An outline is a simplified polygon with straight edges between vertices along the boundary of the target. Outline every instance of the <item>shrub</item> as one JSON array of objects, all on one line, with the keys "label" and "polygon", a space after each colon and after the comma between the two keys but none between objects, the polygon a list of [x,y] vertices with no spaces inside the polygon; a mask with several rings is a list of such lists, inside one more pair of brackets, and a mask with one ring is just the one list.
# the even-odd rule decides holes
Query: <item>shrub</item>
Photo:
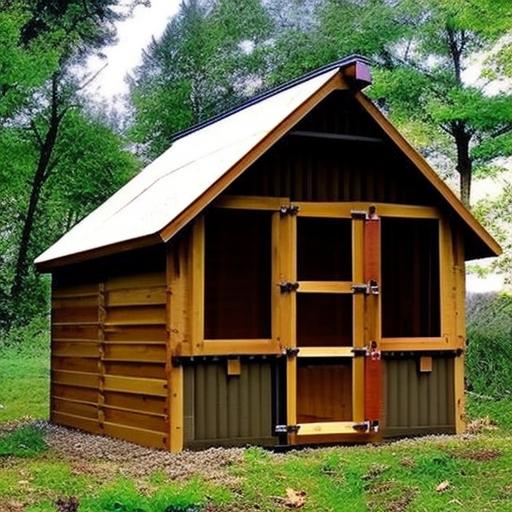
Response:
[{"label": "shrub", "polygon": [[25,425],[11,432],[5,433],[0,436],[0,456],[32,457],[46,450],[47,446],[41,429],[31,425]]},{"label": "shrub", "polygon": [[470,294],[467,299],[467,326],[468,346],[466,360],[468,389],[477,393],[500,399],[512,395],[512,296],[504,294]]}]

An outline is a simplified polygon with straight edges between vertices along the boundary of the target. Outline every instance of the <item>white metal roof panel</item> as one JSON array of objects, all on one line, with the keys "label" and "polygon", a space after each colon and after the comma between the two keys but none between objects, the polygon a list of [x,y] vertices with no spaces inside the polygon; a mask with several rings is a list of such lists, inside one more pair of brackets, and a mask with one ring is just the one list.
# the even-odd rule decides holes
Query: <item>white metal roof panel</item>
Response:
[{"label": "white metal roof panel", "polygon": [[173,220],[206,191],[268,134],[337,73],[339,68],[330,70],[275,94],[189,134],[181,138],[104,203],[75,226],[34,261],[39,264],[44,262],[157,233]]}]

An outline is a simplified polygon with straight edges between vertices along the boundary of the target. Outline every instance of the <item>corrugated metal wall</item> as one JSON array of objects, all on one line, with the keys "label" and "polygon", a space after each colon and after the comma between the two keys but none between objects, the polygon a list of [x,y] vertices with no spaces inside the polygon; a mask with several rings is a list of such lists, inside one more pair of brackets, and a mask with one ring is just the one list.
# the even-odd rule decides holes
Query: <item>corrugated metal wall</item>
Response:
[{"label": "corrugated metal wall", "polygon": [[401,357],[385,358],[384,399],[384,435],[388,437],[432,433],[453,433],[455,428],[454,381],[454,357],[433,357],[432,366],[432,372],[419,373],[419,357]]},{"label": "corrugated metal wall", "polygon": [[198,362],[185,366],[184,375],[184,427],[185,446],[191,448],[216,445],[273,444],[277,441],[272,435],[273,401],[272,395],[274,366],[270,361],[260,360],[243,360],[240,375],[228,376],[226,362],[224,361]]}]

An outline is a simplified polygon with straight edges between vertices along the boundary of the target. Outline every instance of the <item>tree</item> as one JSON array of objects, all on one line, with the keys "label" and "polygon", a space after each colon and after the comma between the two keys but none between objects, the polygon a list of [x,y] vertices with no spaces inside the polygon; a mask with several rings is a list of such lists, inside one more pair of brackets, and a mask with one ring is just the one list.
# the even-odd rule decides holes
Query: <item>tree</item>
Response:
[{"label": "tree", "polygon": [[263,63],[259,47],[266,38],[270,28],[270,22],[259,0],[238,1],[234,0],[220,0],[213,2],[189,0],[182,3],[179,12],[170,22],[161,38],[153,41],[145,52],[142,65],[136,71],[132,80],[130,93],[133,109],[132,137],[140,145],[142,153],[149,158],[154,158],[168,148],[173,134],[211,116],[245,97],[251,84],[258,84],[259,73]]},{"label": "tree", "polygon": [[389,53],[389,57],[376,75],[375,86],[372,91],[374,97],[381,98],[392,116],[401,124],[412,131],[435,136],[433,141],[438,151],[448,147],[456,163],[455,168],[460,178],[460,195],[463,202],[469,207],[472,175],[476,172],[485,173],[487,167],[495,157],[512,153],[512,95],[502,94],[491,96],[487,94],[483,85],[469,85],[463,77],[475,54],[492,52],[493,48],[502,36],[512,29],[512,7],[507,0],[429,0],[421,3],[409,1],[401,1],[397,13],[406,20],[410,29],[401,40]]},{"label": "tree", "polygon": [[[62,222],[50,223],[48,218],[36,243],[34,239],[38,216],[44,211],[46,201],[53,197],[46,189],[48,183],[52,183],[52,190],[63,190],[59,185],[74,168],[82,169],[93,162],[108,163],[104,160],[113,144],[117,147],[105,170],[93,166],[98,176],[85,175],[84,179],[99,181],[103,172],[115,172],[110,184],[119,186],[134,169],[134,160],[126,156],[121,137],[103,132],[98,118],[94,124],[96,131],[104,134],[104,139],[96,141],[97,149],[84,148],[85,135],[66,140],[66,132],[80,119],[84,120],[91,117],[86,105],[89,101],[81,91],[91,77],[79,78],[76,71],[83,63],[86,56],[103,45],[112,42],[115,36],[114,22],[130,13],[120,8],[118,0],[41,0],[29,2],[3,0],[3,19],[9,30],[6,39],[10,44],[9,48],[22,64],[18,67],[0,58],[0,64],[10,71],[3,80],[0,99],[0,110],[3,115],[0,134],[0,141],[7,143],[0,147],[0,161],[5,163],[2,173],[6,175],[5,190],[0,190],[0,201],[7,203],[7,211],[15,213],[15,218],[3,217],[0,232],[10,243],[4,263],[7,270],[2,276],[2,293],[7,322],[13,319],[15,310],[27,311],[27,304],[22,309],[17,307],[27,287],[27,280],[38,280],[29,270],[29,262],[43,246],[39,242],[44,239],[54,241],[55,235],[63,232]],[[91,202],[78,201],[87,209],[97,204],[98,198]],[[140,1],[134,0],[125,6],[126,10]],[[112,187],[102,187],[102,191],[113,192]],[[83,121],[81,125],[85,131],[90,124]],[[105,155],[97,154],[98,148],[106,151]],[[113,140],[109,147],[104,145],[109,138]],[[15,189],[18,193],[14,201],[12,193]],[[75,210],[85,212],[74,203]],[[10,281],[10,286],[6,288],[5,280]],[[72,153],[77,160],[69,160]],[[117,162],[113,170],[113,159]],[[27,73],[32,66],[35,70]]]}]

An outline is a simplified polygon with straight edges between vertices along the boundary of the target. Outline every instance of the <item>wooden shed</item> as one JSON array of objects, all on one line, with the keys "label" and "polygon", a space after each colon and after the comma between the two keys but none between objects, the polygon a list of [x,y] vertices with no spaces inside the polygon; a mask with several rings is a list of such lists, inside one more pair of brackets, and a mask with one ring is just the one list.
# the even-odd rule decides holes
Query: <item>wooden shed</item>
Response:
[{"label": "wooden shed", "polygon": [[169,149],[38,258],[38,269],[52,274],[51,421],[172,451],[218,445],[273,445],[377,440],[384,436],[463,432],[464,428],[465,260],[498,255],[499,246],[423,159],[360,90],[371,83],[368,63],[353,55],[265,93],[240,106],[177,135]]}]

